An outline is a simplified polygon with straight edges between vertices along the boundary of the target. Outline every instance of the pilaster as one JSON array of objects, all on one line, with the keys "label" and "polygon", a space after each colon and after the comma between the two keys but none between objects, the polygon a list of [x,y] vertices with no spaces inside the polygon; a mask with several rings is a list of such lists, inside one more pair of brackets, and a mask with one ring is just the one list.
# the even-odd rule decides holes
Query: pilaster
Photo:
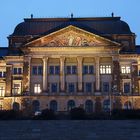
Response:
[{"label": "pilaster", "polygon": [[43,60],[43,91],[47,91],[48,89],[47,90],[48,86],[47,87],[48,84],[48,77],[47,79],[48,75],[47,77],[48,69],[47,67],[48,57],[45,57],[41,60]]},{"label": "pilaster", "polygon": [[82,91],[82,83],[83,79],[82,74],[82,67],[83,57],[79,56],[78,58],[77,56],[78,68],[78,91]]},{"label": "pilaster", "polygon": [[60,87],[61,91],[64,91],[65,89],[65,57],[60,57]]},{"label": "pilaster", "polygon": [[100,91],[100,65],[99,60],[100,62],[100,57],[96,56],[98,57],[95,57],[95,61],[96,69],[96,76],[95,74],[96,78],[96,90],[97,92]]}]

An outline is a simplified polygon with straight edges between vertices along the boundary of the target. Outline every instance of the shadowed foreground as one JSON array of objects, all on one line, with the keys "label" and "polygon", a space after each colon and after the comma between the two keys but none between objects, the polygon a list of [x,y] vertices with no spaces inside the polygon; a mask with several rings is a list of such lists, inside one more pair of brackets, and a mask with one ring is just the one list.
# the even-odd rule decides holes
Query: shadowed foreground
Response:
[{"label": "shadowed foreground", "polygon": [[0,140],[140,140],[140,121],[136,120],[120,120],[122,121],[116,120],[101,120],[85,121],[87,120],[81,121],[37,121],[33,121],[27,120],[29,121],[0,121]]}]

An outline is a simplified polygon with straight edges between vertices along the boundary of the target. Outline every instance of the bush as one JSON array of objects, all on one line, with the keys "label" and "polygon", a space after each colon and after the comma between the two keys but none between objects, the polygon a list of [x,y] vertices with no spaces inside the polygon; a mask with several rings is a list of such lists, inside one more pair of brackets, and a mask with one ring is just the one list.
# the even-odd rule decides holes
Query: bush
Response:
[{"label": "bush", "polygon": [[0,113],[0,120],[17,120],[22,118],[22,112],[21,111],[7,110],[1,110]]},{"label": "bush", "polygon": [[77,107],[72,109],[71,108],[70,115],[71,119],[81,120],[85,119],[85,110],[83,108]]},{"label": "bush", "polygon": [[140,119],[140,110],[139,109],[137,110],[129,109],[131,110],[113,110],[112,113],[113,118],[118,119]]},{"label": "bush", "polygon": [[45,109],[43,110],[42,111],[42,112],[40,116],[38,116],[42,119],[51,120],[55,119],[55,115],[53,110],[49,109]]}]

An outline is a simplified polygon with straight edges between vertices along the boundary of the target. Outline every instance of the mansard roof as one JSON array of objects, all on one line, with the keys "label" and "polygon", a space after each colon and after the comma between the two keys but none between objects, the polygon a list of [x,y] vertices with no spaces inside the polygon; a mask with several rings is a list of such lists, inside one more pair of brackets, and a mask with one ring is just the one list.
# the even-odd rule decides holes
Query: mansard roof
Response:
[{"label": "mansard roof", "polygon": [[71,25],[73,25],[80,28],[84,28],[86,30],[90,30],[90,32],[100,34],[132,34],[132,33],[127,23],[121,20],[120,17],[98,17],[94,18],[27,18],[23,20],[25,21],[17,25],[12,35],[12,36],[16,36],[33,35],[38,35],[46,33],[57,28],[62,28]]},{"label": "mansard roof", "polygon": [[6,56],[19,56],[23,55],[23,52],[18,48],[13,48],[11,49],[7,47],[0,47],[0,59]]}]

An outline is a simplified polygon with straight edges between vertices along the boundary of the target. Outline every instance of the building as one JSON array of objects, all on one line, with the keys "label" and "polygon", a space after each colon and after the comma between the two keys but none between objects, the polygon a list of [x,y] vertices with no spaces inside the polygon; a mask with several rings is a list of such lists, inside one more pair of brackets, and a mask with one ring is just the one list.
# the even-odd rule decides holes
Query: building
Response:
[{"label": "building", "polygon": [[118,17],[110,17],[74,18],[72,15],[71,18],[32,18],[34,17],[24,19],[24,21],[16,26],[13,33],[8,37],[9,45],[7,48],[0,48],[0,105],[1,109],[5,109],[28,110],[30,106],[33,111],[41,110],[46,108],[50,108],[57,112],[58,111],[67,111],[74,107],[83,107],[88,112],[93,112],[106,111],[110,109],[119,108],[131,109],[132,108],[136,109],[140,108],[140,55],[140,46],[135,45],[135,40],[136,36],[135,33],[131,32],[129,25]]}]

